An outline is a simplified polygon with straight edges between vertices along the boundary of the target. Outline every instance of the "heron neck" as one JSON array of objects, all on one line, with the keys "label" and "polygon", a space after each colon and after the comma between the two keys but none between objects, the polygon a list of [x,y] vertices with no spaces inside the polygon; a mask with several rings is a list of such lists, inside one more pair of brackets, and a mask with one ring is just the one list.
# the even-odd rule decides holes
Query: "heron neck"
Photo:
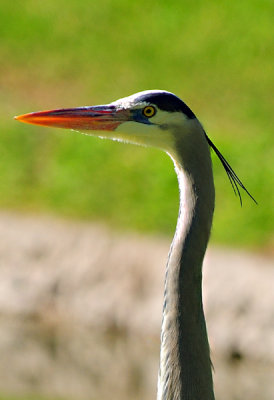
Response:
[{"label": "heron neck", "polygon": [[161,349],[158,388],[158,400],[213,400],[214,398],[209,348],[202,301],[202,264],[210,233],[214,206],[214,189],[211,162],[208,146],[201,136],[198,138],[197,147],[193,146],[191,156],[189,150],[179,143],[177,152],[170,155],[173,159],[178,178],[180,191],[180,204],[179,215],[175,235],[171,247],[166,272],[163,316],[161,338]]}]

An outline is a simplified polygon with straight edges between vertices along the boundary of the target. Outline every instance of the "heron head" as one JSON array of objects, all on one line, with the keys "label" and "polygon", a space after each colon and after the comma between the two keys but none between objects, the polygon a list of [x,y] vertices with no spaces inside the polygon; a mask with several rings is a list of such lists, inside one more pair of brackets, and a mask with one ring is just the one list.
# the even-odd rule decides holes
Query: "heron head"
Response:
[{"label": "heron head", "polygon": [[235,193],[239,195],[241,201],[239,186],[256,202],[240,180],[224,157],[206,134],[195,115],[182,100],[170,92],[159,90],[147,90],[118,100],[106,105],[92,106],[44,111],[26,114],[14,117],[21,122],[46,126],[72,129],[90,135],[141,145],[157,147],[167,152],[172,158],[183,150],[186,157],[190,156],[193,163],[200,164],[199,158],[206,146],[212,148],[220,160],[228,176]]},{"label": "heron head", "polygon": [[187,126],[188,122],[196,119],[195,115],[183,101],[170,92],[158,90],[148,90],[118,100],[106,105],[91,106],[36,112],[15,117],[19,121],[27,123],[53,127],[66,128],[82,132],[90,135],[142,145],[158,147],[168,151],[174,144],[174,132],[178,126],[182,131],[182,127]]}]

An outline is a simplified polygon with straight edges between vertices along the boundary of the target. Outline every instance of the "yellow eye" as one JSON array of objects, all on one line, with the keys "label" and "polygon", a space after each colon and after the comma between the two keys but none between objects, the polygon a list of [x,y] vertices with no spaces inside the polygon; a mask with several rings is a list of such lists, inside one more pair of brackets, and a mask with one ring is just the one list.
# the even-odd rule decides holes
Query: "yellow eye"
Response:
[{"label": "yellow eye", "polygon": [[148,118],[150,118],[154,116],[156,112],[156,111],[155,107],[151,106],[146,106],[143,110],[143,115]]}]

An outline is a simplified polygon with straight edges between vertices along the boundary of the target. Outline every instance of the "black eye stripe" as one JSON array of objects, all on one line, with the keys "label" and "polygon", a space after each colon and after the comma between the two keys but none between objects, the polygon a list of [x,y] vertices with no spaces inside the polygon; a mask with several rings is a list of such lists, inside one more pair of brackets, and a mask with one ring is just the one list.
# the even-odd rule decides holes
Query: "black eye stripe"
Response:
[{"label": "black eye stripe", "polygon": [[181,112],[185,114],[189,119],[194,119],[196,118],[194,114],[190,108],[179,98],[172,93],[159,91],[160,92],[154,92],[142,94],[142,92],[139,97],[135,98],[137,102],[145,102],[155,104],[157,107],[157,109],[170,112]]}]

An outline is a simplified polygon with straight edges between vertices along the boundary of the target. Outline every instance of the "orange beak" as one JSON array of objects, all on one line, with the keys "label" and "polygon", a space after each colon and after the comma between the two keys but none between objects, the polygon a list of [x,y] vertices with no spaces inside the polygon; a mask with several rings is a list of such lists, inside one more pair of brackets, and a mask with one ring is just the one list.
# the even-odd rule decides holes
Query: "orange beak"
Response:
[{"label": "orange beak", "polygon": [[113,105],[109,105],[105,105],[86,107],[63,109],[36,112],[13,117],[18,121],[26,123],[52,127],[64,128],[78,130],[95,130],[100,131],[102,130],[113,131],[122,123],[130,120],[130,110],[118,109]]}]

